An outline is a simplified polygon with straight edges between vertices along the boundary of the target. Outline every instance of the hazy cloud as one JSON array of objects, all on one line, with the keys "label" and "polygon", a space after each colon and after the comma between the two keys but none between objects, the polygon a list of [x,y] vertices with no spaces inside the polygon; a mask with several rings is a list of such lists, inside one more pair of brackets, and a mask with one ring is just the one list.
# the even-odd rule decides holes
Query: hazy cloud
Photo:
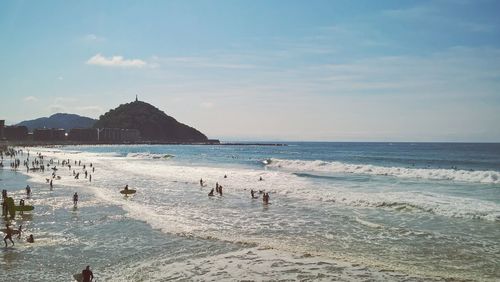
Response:
[{"label": "hazy cloud", "polygon": [[28,96],[23,99],[25,102],[34,102],[39,101],[37,100],[39,99],[34,96]]},{"label": "hazy cloud", "polygon": [[99,53],[88,60],[87,60],[86,64],[93,65],[108,67],[134,67],[141,68],[147,65],[148,64],[144,61],[139,59],[124,59],[124,57],[123,56],[119,56],[105,57]]},{"label": "hazy cloud", "polygon": [[104,37],[98,36],[94,34],[88,34],[83,37],[83,39],[84,41],[89,42],[100,42],[105,40],[105,38]]}]

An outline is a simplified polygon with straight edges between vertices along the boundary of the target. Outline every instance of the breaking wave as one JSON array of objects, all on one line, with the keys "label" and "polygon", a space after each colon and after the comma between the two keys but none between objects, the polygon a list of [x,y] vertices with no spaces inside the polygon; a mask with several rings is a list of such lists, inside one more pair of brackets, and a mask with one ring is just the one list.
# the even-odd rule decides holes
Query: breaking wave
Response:
[{"label": "breaking wave", "polygon": [[128,153],[126,157],[129,158],[148,159],[164,159],[166,160],[175,157],[174,155],[166,154],[147,153]]},{"label": "breaking wave", "polygon": [[263,160],[263,164],[270,168],[277,168],[292,171],[303,171],[329,173],[346,173],[389,176],[407,178],[411,178],[435,180],[442,180],[457,181],[477,183],[485,183],[500,184],[500,172],[496,171],[475,171],[448,169],[407,168],[401,167],[388,167],[364,164],[350,164],[339,162],[329,162],[317,160],[313,161],[297,160],[271,159]]}]

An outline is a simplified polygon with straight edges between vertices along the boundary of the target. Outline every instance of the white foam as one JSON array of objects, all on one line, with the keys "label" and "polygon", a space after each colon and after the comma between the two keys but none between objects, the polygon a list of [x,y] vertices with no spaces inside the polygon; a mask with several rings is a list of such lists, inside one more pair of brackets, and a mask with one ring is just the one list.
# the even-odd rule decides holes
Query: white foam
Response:
[{"label": "white foam", "polygon": [[435,180],[442,180],[459,181],[477,183],[487,183],[500,184],[500,172],[494,171],[475,171],[444,169],[427,169],[395,167],[387,167],[363,164],[351,164],[339,162],[329,162],[317,160],[313,161],[299,160],[270,159],[263,162],[267,167],[292,171],[324,172],[325,173],[346,173],[390,176],[406,178],[413,178]]}]

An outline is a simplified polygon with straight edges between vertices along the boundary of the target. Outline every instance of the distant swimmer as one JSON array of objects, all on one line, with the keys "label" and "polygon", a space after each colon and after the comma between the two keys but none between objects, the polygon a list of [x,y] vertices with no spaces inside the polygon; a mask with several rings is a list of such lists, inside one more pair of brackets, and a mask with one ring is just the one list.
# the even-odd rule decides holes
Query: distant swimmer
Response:
[{"label": "distant swimmer", "polygon": [[94,174],[95,170],[95,167],[92,167],[92,171]]},{"label": "distant swimmer", "polygon": [[74,207],[77,207],[78,199],[78,195],[76,191],[73,196]]},{"label": "distant swimmer", "polygon": [[199,183],[201,184],[199,185],[203,187],[203,179],[200,179]]},{"label": "distant swimmer", "polygon": [[77,173],[76,174],[74,178],[75,179],[79,179],[79,172]]},{"label": "distant swimmer", "polygon": [[227,175],[224,175],[224,178],[227,178]]},{"label": "distant swimmer", "polygon": [[259,181],[263,181],[263,178],[261,177],[260,176]]},{"label": "distant swimmer", "polygon": [[5,247],[7,247],[7,240],[8,238],[11,242],[13,247],[14,245],[14,241],[12,239],[13,230],[10,227],[8,223],[6,225],[5,223],[6,229],[5,231],[6,235],[4,238]]},{"label": "distant swimmer", "polygon": [[27,240],[28,243],[34,243],[34,239],[33,234],[30,234]]},{"label": "distant swimmer", "polygon": [[90,271],[90,266],[87,266],[82,272],[82,281],[84,282],[88,282],[92,281],[94,277],[93,278],[93,274],[91,270]]},{"label": "distant swimmer", "polygon": [[87,179],[88,175],[88,173],[85,169],[85,179]]},{"label": "distant swimmer", "polygon": [[53,180],[50,180],[49,186],[50,184],[50,189],[54,188],[53,187]]},{"label": "distant swimmer", "polygon": [[208,196],[214,196],[214,188],[212,188],[210,192],[209,191]]},{"label": "distant swimmer", "polygon": [[218,192],[221,197],[223,195],[222,188],[223,188],[222,185],[219,185],[219,189]]}]

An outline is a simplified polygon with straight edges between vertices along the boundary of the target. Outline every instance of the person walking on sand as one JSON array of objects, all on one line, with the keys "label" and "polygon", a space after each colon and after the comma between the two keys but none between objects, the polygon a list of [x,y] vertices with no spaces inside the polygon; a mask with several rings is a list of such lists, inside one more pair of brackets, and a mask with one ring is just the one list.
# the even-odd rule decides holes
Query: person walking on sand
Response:
[{"label": "person walking on sand", "polygon": [[6,236],[4,238],[5,247],[7,247],[7,240],[8,238],[11,242],[13,247],[14,245],[14,241],[12,239],[13,230],[10,227],[8,223],[5,224],[6,228],[6,232],[5,230]]},{"label": "person walking on sand", "polygon": [[77,207],[78,199],[78,195],[76,191],[73,196],[74,207],[76,208]]},{"label": "person walking on sand", "polygon": [[85,282],[90,282],[94,279],[92,271],[90,270],[90,266],[87,266],[82,272],[82,281]]}]

